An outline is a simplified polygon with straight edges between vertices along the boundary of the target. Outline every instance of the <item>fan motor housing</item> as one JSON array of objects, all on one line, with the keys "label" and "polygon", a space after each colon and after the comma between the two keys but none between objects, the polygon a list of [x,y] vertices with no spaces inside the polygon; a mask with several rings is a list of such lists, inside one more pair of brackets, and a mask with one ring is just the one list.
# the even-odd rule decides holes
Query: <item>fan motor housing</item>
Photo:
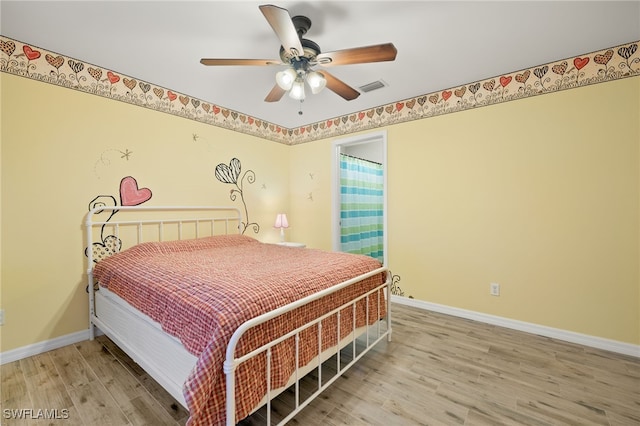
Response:
[{"label": "fan motor housing", "polygon": [[[305,58],[307,62],[313,61],[317,55],[321,53],[321,50],[318,44],[310,40],[302,38],[301,42],[303,49],[302,55],[299,56],[300,59]],[[292,63],[292,61],[295,61],[295,56],[286,50],[281,45],[280,52],[280,57],[284,63]]]}]

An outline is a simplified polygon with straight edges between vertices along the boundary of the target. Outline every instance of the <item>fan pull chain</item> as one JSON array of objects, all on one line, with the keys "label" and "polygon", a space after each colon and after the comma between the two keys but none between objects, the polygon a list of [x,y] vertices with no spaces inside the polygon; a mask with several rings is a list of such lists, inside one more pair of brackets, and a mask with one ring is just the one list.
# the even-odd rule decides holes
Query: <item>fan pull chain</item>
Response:
[{"label": "fan pull chain", "polygon": [[302,106],[302,102],[303,104],[304,100],[300,100],[300,109],[298,113],[299,115],[303,115]]}]

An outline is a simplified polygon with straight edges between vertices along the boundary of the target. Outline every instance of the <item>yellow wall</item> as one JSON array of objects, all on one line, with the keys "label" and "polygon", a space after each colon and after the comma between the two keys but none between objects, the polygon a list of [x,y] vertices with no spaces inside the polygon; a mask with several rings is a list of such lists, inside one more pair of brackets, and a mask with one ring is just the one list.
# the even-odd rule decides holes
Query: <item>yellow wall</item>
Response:
[{"label": "yellow wall", "polygon": [[[98,195],[113,195],[119,203],[119,184],[122,177],[133,176],[141,187],[152,189],[152,198],[144,205],[229,205],[241,207],[238,201],[232,202],[228,196],[232,185],[220,183],[214,176],[215,165],[240,158],[243,170],[252,169],[256,176],[256,183],[244,185],[250,219],[261,226],[260,234],[246,233],[265,241],[276,241],[279,233],[272,227],[277,211],[287,211],[289,200],[288,147],[261,139],[91,95],[2,73],[0,77],[2,88],[1,204],[2,230],[1,298],[6,318],[1,330],[1,352],[87,329],[88,321],[84,249],[83,220],[90,201]],[[126,150],[132,151],[128,160],[121,157]]]},{"label": "yellow wall", "polygon": [[[290,207],[291,217],[289,221],[291,226],[288,237],[292,241],[303,242],[309,247],[327,250],[332,250],[331,207],[331,154],[330,145],[325,141],[319,141],[290,147],[291,152],[290,175]],[[301,218],[305,223],[300,223]]]},{"label": "yellow wall", "polygon": [[[389,264],[406,294],[422,300],[640,345],[640,293],[639,289],[640,193],[640,78],[630,78],[387,127],[388,139]],[[154,193],[149,205],[239,204],[228,199],[230,186],[215,180],[214,167],[235,157],[256,173],[256,183],[245,186],[251,219],[261,224],[259,239],[274,242],[279,236],[272,226],[276,211],[288,211],[291,227],[286,238],[320,248],[331,249],[331,139],[290,147],[184,119],[7,74],[0,74],[2,113],[1,301],[7,315],[1,338],[2,352],[87,329],[82,220],[90,201],[98,195],[118,195],[119,180],[130,175]],[[498,298],[489,296],[489,282],[500,282],[503,294]],[[132,152],[129,160],[120,157],[126,149]]]},{"label": "yellow wall", "polygon": [[[640,345],[639,207],[640,79],[634,78],[601,84],[388,127],[388,177],[389,267],[400,276],[402,290],[416,299]],[[330,198],[331,139],[292,147],[291,161],[292,175],[319,170],[319,189],[314,193]],[[328,205],[312,210],[299,182],[292,180],[291,210],[304,212],[310,226],[298,236],[308,244],[330,249],[330,217]],[[499,298],[488,295],[491,281],[502,285]]]}]

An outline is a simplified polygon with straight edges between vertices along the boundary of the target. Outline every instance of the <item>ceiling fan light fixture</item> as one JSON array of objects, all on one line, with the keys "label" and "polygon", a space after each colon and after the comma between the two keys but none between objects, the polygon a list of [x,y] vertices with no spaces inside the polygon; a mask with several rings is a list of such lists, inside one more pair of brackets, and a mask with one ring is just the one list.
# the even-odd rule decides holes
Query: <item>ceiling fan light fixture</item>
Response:
[{"label": "ceiling fan light fixture", "polygon": [[291,89],[297,77],[297,74],[293,68],[289,68],[285,70],[276,73],[276,82],[280,88],[286,91]]},{"label": "ceiling fan light fixture", "polygon": [[292,86],[289,92],[289,96],[293,99],[298,100],[304,100],[305,98],[304,80],[300,79],[296,79],[292,85]]},{"label": "ceiling fan light fixture", "polygon": [[316,71],[312,71],[307,74],[307,78],[306,80],[310,87],[313,94],[317,94],[324,89],[327,83],[325,77],[320,73]]}]

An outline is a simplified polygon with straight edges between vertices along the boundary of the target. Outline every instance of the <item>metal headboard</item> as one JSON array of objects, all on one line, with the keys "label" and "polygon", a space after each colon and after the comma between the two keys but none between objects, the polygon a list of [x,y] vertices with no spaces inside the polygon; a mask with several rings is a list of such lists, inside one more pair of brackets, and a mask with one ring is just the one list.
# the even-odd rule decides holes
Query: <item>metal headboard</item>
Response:
[{"label": "metal headboard", "polygon": [[[122,250],[121,235],[126,234],[128,247],[148,241],[180,240],[235,233],[239,233],[242,220],[240,210],[234,207],[214,206],[97,206],[88,212],[85,219],[86,245],[85,254],[88,260],[87,275],[87,290],[89,294],[90,338],[95,337],[92,322],[94,315],[94,290],[93,268],[95,263]],[[116,213],[123,213],[115,220]]]}]

